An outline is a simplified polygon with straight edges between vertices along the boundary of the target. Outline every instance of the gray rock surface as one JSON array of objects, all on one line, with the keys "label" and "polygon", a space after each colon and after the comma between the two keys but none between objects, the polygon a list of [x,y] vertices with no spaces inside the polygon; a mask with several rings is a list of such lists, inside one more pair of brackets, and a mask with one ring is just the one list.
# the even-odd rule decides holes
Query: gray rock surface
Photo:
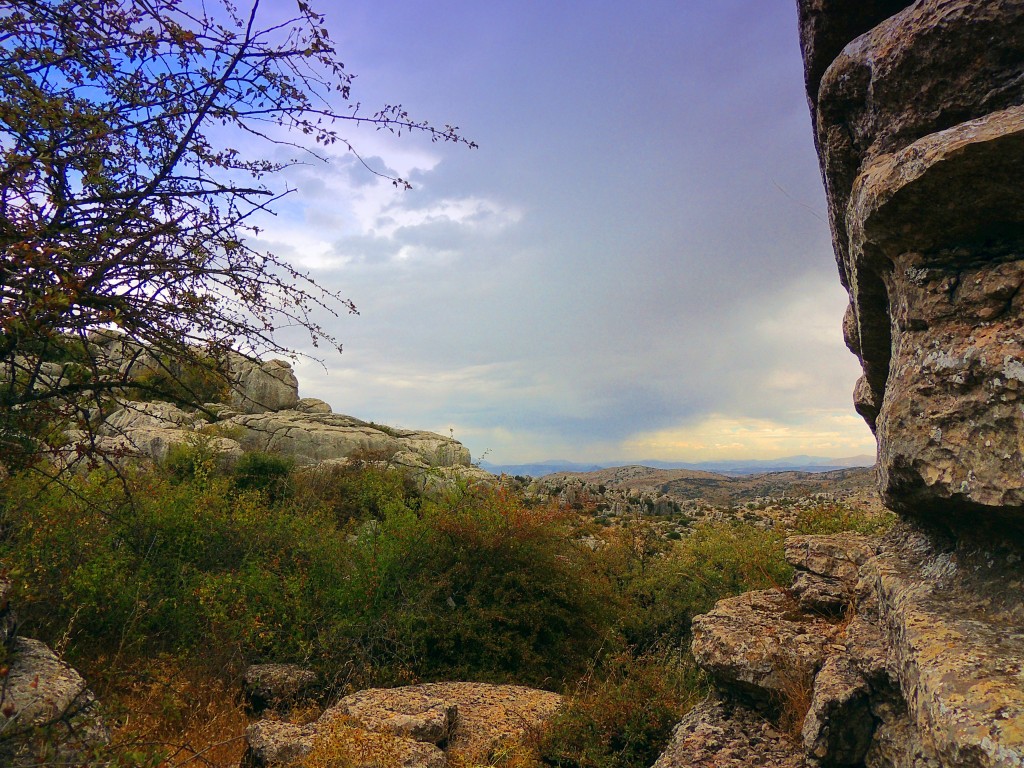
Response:
[{"label": "gray rock surface", "polygon": [[848,344],[861,360],[864,376],[855,389],[855,405],[878,435],[880,490],[893,509],[955,525],[976,524],[977,510],[993,521],[1012,519],[1024,526],[1024,461],[1020,447],[1024,426],[1019,390],[1024,381],[1020,286],[1024,283],[1024,216],[1019,181],[1024,164],[1024,4],[1018,0],[919,0],[915,2],[854,2],[847,0],[798,0],[805,71],[840,274],[852,302],[844,326]]},{"label": "gray rock surface", "polygon": [[279,453],[295,458],[299,465],[346,459],[354,454],[392,460],[404,457],[406,463],[422,468],[437,467],[470,466],[469,451],[455,440],[434,433],[385,427],[340,414],[306,413],[292,410],[270,413],[250,414],[231,417],[219,423],[237,437],[244,449]]},{"label": "gray rock surface", "polygon": [[877,538],[850,533],[842,533],[829,536],[796,536],[787,538],[785,545],[785,558],[796,570],[791,592],[797,599],[803,609],[831,614],[841,613],[844,607],[852,602],[856,588],[860,566],[876,553],[878,545]]},{"label": "gray rock surface", "polygon": [[248,711],[254,714],[260,714],[267,710],[284,713],[297,706],[309,703],[315,699],[318,680],[317,675],[312,671],[296,664],[269,663],[249,665],[245,672],[243,680],[243,696]]},{"label": "gray rock surface", "polygon": [[39,765],[74,766],[92,763],[95,751],[109,742],[109,733],[101,717],[97,702],[80,675],[57,657],[51,649],[38,640],[16,637],[10,643],[5,664],[8,670],[0,690],[0,765],[16,768]]},{"label": "gray rock surface", "polygon": [[298,390],[298,382],[290,364],[283,360],[273,359],[266,361],[254,360],[233,352],[228,359],[228,374],[230,390],[230,404],[244,413],[253,414],[278,411],[293,408],[299,403]]},{"label": "gray rock surface", "polygon": [[[207,403],[197,412],[164,402],[124,401],[100,423],[94,439],[83,433],[70,436],[83,441],[95,440],[95,445],[112,458],[166,460],[173,447],[202,441],[205,449],[227,463],[238,459],[244,451],[274,452],[293,458],[300,465],[347,461],[354,456],[366,461],[379,461],[411,470],[428,493],[448,489],[456,482],[493,483],[494,476],[471,464],[470,452],[455,439],[427,431],[393,428],[334,413],[330,405],[317,398],[299,398],[297,381],[289,363],[279,360],[260,362],[232,352],[229,356],[230,403]],[[98,334],[93,341],[112,366],[128,365],[133,372],[146,372],[146,350],[113,334]],[[58,365],[53,375],[62,375]]]},{"label": "gray rock surface", "polygon": [[879,556],[865,565],[863,578],[870,597],[877,600],[878,617],[888,652],[887,661],[908,708],[909,720],[925,733],[942,765],[1001,766],[1024,766],[1024,574],[1019,551],[982,547],[963,542],[943,548],[923,532],[904,527]]},{"label": "gray rock surface", "polygon": [[837,653],[829,657],[815,679],[810,706],[802,726],[801,737],[807,756],[819,765],[832,767],[839,766],[854,766],[862,764],[870,746],[875,729],[875,721],[870,704],[870,687],[849,656]]},{"label": "gray rock surface", "polygon": [[455,703],[436,698],[423,693],[403,691],[397,694],[389,689],[370,689],[347,696],[336,705],[336,709],[350,716],[367,730],[386,733],[440,745],[447,743],[454,732],[457,720],[458,707]]},{"label": "gray rock surface", "polygon": [[836,630],[834,625],[818,616],[801,612],[791,597],[779,590],[762,590],[719,601],[709,613],[694,618],[692,625],[692,652],[699,666],[709,673],[718,684],[762,702],[779,701],[797,690],[809,690],[815,676],[825,659]]},{"label": "gray rock surface", "polygon": [[[318,758],[327,764],[348,760],[354,767],[389,766],[443,768],[447,761],[446,753],[464,762],[485,759],[489,750],[500,744],[515,743],[537,729],[562,705],[561,695],[520,686],[451,682],[383,689],[368,689],[344,698],[311,725],[301,726],[261,719],[246,730],[247,751],[243,760],[244,768],[267,768],[308,756],[311,762]],[[437,743],[444,744],[446,751],[439,750]]]},{"label": "gray rock surface", "polygon": [[745,706],[724,700],[714,694],[693,708],[675,728],[669,745],[654,764],[654,768],[749,768],[754,765],[768,768],[801,768],[804,764],[803,754],[799,747],[758,712]]},{"label": "gray rock surface", "polygon": [[1017,546],[944,539],[903,522],[881,541],[855,536],[793,537],[785,547],[791,560],[819,571],[815,576],[849,584],[852,566],[861,561],[856,590],[843,589],[845,620],[827,625],[823,633],[805,629],[822,620],[817,610],[800,609],[778,592],[756,592],[722,601],[707,615],[694,618],[693,654],[724,695],[756,702],[781,701],[784,708],[796,702],[784,696],[795,681],[806,680],[811,696],[801,733],[804,755],[809,764],[831,768],[864,764],[873,768],[923,768],[928,767],[989,768],[1024,765],[1024,553]]},{"label": "gray rock surface", "polygon": [[352,768],[445,768],[447,762],[444,752],[432,744],[351,726],[339,718],[304,727],[274,720],[261,720],[246,728],[247,750],[242,760],[242,768],[274,768],[278,766],[300,765],[303,760],[322,765],[343,765]]}]

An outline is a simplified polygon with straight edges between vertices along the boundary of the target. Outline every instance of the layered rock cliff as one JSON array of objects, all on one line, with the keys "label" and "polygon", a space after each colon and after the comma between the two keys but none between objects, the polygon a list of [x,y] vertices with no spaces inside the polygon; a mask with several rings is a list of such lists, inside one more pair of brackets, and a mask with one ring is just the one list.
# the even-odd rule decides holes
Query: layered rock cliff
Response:
[{"label": "layered rock cliff", "polygon": [[797,0],[807,88],[840,276],[851,297],[843,331],[864,372],[854,392],[855,407],[875,432],[878,445],[878,482],[884,501],[904,518],[886,538],[802,537],[787,542],[787,557],[798,573],[792,586],[723,601],[694,623],[693,655],[715,683],[716,694],[681,723],[658,768],[763,764],[891,768],[1024,766],[1024,295],[1024,213],[1019,186],[1024,168],[1024,0]]},{"label": "layered rock cliff", "polygon": [[[472,482],[491,482],[494,477],[472,464],[469,450],[454,438],[427,431],[395,428],[335,413],[329,404],[316,398],[299,398],[298,382],[290,363],[276,359],[261,361],[231,352],[225,361],[223,375],[209,375],[218,401],[205,403],[201,409],[185,409],[169,402],[153,402],[120,398],[109,412],[99,414],[94,435],[81,437],[114,457],[163,461],[175,446],[203,439],[210,450],[232,460],[246,451],[270,452],[290,457],[299,465],[342,462],[355,455],[385,460],[440,483],[457,476]],[[132,382],[168,372],[168,363],[159,361],[146,349],[112,332],[101,332],[90,337],[94,357],[100,366],[117,371]],[[180,380],[188,379],[188,372],[176,372]],[[58,366],[54,377],[63,375]]]}]

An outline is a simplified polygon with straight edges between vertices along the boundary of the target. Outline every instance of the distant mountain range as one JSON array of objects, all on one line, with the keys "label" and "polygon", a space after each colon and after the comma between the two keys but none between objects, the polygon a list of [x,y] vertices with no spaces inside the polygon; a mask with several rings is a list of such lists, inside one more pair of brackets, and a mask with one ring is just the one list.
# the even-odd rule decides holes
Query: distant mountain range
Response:
[{"label": "distant mountain range", "polygon": [[712,472],[724,475],[744,475],[777,472],[799,471],[804,472],[824,472],[845,468],[874,466],[875,456],[863,455],[844,458],[833,458],[798,455],[768,460],[731,460],[700,462],[669,462],[653,460],[625,462],[581,463],[554,459],[533,463],[509,465],[492,463],[485,461],[480,462],[480,467],[491,473],[538,477],[561,472],[590,472],[618,466],[636,465],[660,469],[685,469]]}]

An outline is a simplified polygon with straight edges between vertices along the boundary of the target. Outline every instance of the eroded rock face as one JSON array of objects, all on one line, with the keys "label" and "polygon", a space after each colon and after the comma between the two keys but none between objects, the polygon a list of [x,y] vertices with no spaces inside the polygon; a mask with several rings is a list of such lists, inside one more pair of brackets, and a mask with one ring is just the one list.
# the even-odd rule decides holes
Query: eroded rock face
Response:
[{"label": "eroded rock face", "polygon": [[654,764],[654,768],[748,768],[753,765],[768,768],[802,768],[805,764],[802,751],[791,739],[774,727],[758,712],[736,703],[713,696],[694,707],[675,728],[669,745]]},{"label": "eroded rock face", "polygon": [[1024,210],[1020,181],[1024,161],[1024,0],[919,0],[915,3],[853,0],[798,0],[806,76],[840,274],[852,300],[844,326],[848,344],[862,362],[864,376],[855,389],[855,405],[878,436],[880,485],[884,500],[897,511],[955,525],[979,515],[1024,527],[1024,402],[1024,333],[1020,289],[1024,281]]},{"label": "eroded rock face", "polygon": [[230,433],[237,434],[242,446],[248,450],[278,453],[292,457],[301,465],[344,459],[353,454],[376,455],[413,467],[468,467],[470,463],[469,450],[455,440],[434,433],[385,427],[340,414],[284,410],[279,412],[235,416],[218,423]]},{"label": "eroded rock face", "polygon": [[233,353],[228,359],[231,404],[246,413],[252,414],[270,412],[293,408],[299,403],[297,379],[292,368],[286,361],[275,359],[264,361],[255,360]]},{"label": "eroded rock face", "polygon": [[692,652],[698,664],[724,685],[755,700],[778,700],[794,689],[808,689],[826,657],[835,630],[829,622],[813,614],[800,612],[793,598],[779,590],[762,590],[719,601],[709,613],[694,618]]},{"label": "eroded rock face", "polygon": [[[944,540],[908,523],[900,523],[883,541],[850,534],[794,537],[786,541],[787,556],[797,570],[848,585],[856,577],[857,587],[836,593],[845,601],[840,611],[831,613],[832,594],[819,606],[810,599],[799,605],[776,592],[757,592],[719,602],[711,613],[694,619],[693,655],[720,691],[717,695],[759,705],[765,717],[774,715],[765,702],[776,702],[776,712],[799,717],[801,698],[787,695],[802,689],[811,692],[799,738],[806,763],[823,768],[864,765],[868,768],[992,768],[1024,765],[1024,562],[1014,547],[975,543],[967,538]],[[740,722],[722,724],[722,707],[712,706],[689,716],[681,727],[688,750],[700,747],[694,734],[718,738],[720,734],[750,734],[752,739],[763,738]],[[672,766],[704,764],[677,751]],[[747,718],[742,706],[730,717]]]}]

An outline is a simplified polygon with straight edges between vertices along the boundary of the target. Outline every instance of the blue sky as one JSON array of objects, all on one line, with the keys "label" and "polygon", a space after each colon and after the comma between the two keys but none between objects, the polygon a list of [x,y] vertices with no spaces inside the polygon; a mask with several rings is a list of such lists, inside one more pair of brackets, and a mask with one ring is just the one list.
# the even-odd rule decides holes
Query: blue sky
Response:
[{"label": "blue sky", "polygon": [[452,432],[477,456],[504,463],[555,458],[590,460],[769,458],[802,453],[837,457],[874,452],[873,438],[850,404],[858,367],[842,343],[840,325],[846,300],[836,274],[802,82],[794,3],[789,0],[698,0],[622,3],[319,0],[346,67],[357,75],[352,96],[371,111],[386,103],[401,103],[417,118],[457,125],[481,147],[473,150],[354,128],[346,135],[368,160],[412,180],[415,190],[402,193],[338,153],[329,164],[295,167],[282,179],[298,189],[269,224],[261,244],[310,271],[320,283],[353,299],[362,313],[331,324],[345,353],[296,364],[302,395],[324,398],[339,412],[402,427]]}]

